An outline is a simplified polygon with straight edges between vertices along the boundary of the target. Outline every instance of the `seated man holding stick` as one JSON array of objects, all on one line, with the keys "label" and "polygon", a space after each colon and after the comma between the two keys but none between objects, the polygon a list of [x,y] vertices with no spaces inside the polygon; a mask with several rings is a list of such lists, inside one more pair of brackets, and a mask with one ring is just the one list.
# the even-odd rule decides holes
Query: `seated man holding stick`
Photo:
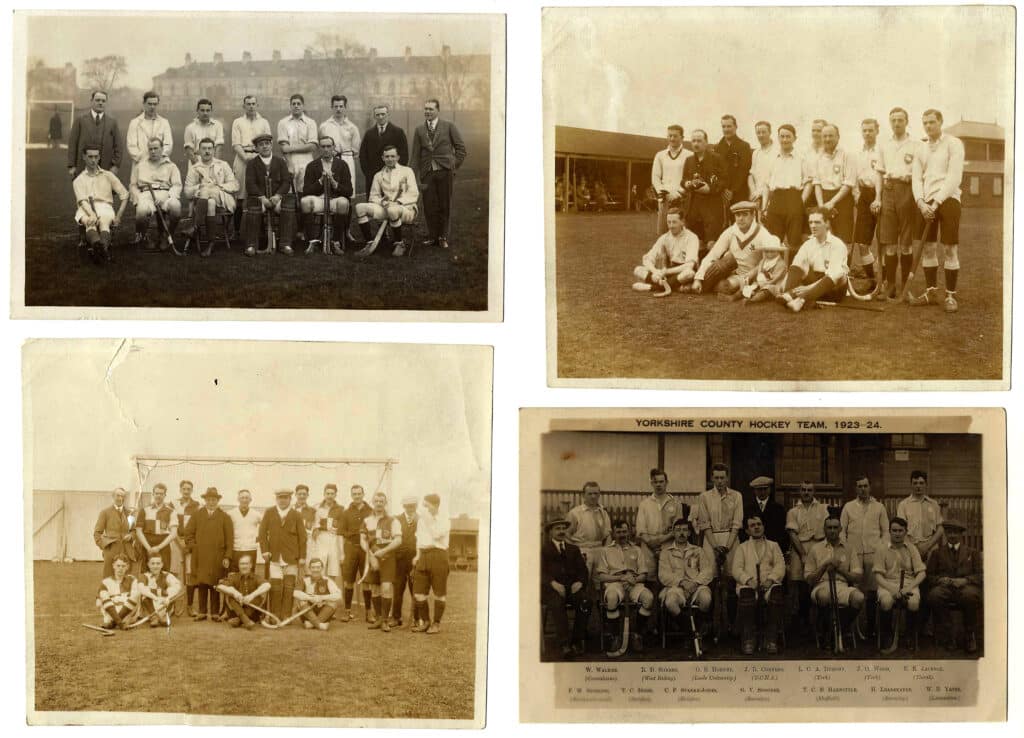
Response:
[{"label": "seated man holding stick", "polygon": [[[632,638],[634,650],[641,653],[644,646],[643,639],[654,604],[654,595],[645,583],[651,574],[646,567],[646,558],[640,547],[630,541],[630,527],[628,522],[620,519],[613,523],[613,542],[601,549],[594,570],[594,576],[599,585],[603,586],[602,600],[609,625],[617,624],[622,615],[620,607],[625,600],[639,606],[637,622]],[[624,653],[629,635],[628,627],[624,625],[621,635],[613,636],[610,652]]]},{"label": "seated man holding stick", "polygon": [[672,531],[674,538],[672,542],[661,548],[658,565],[658,577],[664,588],[661,593],[661,599],[666,609],[674,616],[680,616],[684,608],[696,607],[705,615],[710,609],[712,596],[709,585],[714,575],[713,561],[705,549],[689,542],[690,524],[685,518],[680,517],[674,521]]},{"label": "seated man holding stick", "polygon": [[[324,253],[333,252],[336,256],[343,253],[349,221],[350,199],[353,194],[353,186],[348,165],[336,155],[334,139],[329,136],[321,136],[319,140],[321,156],[305,167],[300,211],[308,215],[305,219],[306,238],[308,242],[307,253],[311,253],[318,246],[323,247]],[[323,228],[318,234],[315,219],[309,215],[324,213],[325,199],[329,199],[329,215],[323,216],[331,219],[331,229]],[[333,230],[329,243],[324,243],[322,235]]]},{"label": "seated man holding stick", "polygon": [[304,628],[326,631],[341,598],[341,591],[333,580],[324,576],[324,563],[318,558],[312,558],[308,564],[310,575],[300,578],[300,586],[294,590],[294,599],[311,607],[302,617]]},{"label": "seated man holding stick", "polygon": [[[77,207],[74,220],[85,229],[85,239],[89,257],[96,263],[104,259],[110,260],[111,227],[119,225],[127,205],[129,193],[115,174],[100,168],[99,163],[101,156],[100,147],[88,144],[84,149],[85,169],[72,181]],[[120,201],[116,214],[113,208],[115,193]]]},{"label": "seated man holding stick", "polygon": [[234,628],[243,627],[250,630],[263,618],[267,597],[272,585],[268,581],[260,582],[254,571],[254,559],[252,554],[244,553],[238,559],[238,570],[229,573],[217,584],[217,590],[224,595],[224,600],[229,611],[228,623]]},{"label": "seated man holding stick", "polygon": [[103,579],[98,592],[96,603],[102,615],[103,627],[124,629],[129,625],[130,617],[136,612],[139,602],[138,582],[135,577],[128,573],[130,566],[129,558],[123,554],[118,554],[112,559],[113,574]]},{"label": "seated man holding stick", "polygon": [[[270,219],[273,212],[280,216],[280,251],[289,256],[293,254],[292,245],[296,227],[295,198],[291,193],[293,185],[292,176],[284,159],[273,154],[273,137],[267,133],[260,133],[253,138],[253,144],[257,150],[257,156],[247,163],[245,176],[246,208],[244,229],[247,244],[245,256],[256,256],[261,231],[267,233],[268,242],[260,254],[270,254],[277,250],[276,239]],[[261,228],[261,221],[264,216],[269,220]]]},{"label": "seated man holding stick", "polygon": [[[916,615],[921,605],[920,585],[926,577],[926,568],[916,546],[906,544],[908,522],[897,515],[889,521],[890,541],[879,546],[874,558],[874,574],[877,586],[878,605],[884,613],[890,613],[896,608],[907,611],[907,634],[913,634],[917,626]],[[892,644],[885,652],[892,653],[898,644],[898,625],[894,616],[892,628],[893,637]]]},{"label": "seated man holding stick", "polygon": [[[834,576],[835,606],[852,609],[856,618],[865,604],[864,594],[857,587],[863,572],[859,557],[853,554],[840,539],[841,523],[839,517],[831,516],[824,521],[825,540],[810,545],[805,558],[803,576],[811,590],[810,599],[824,611],[833,605],[833,586],[830,580]],[[837,625],[842,633],[842,622]]]},{"label": "seated man holding stick", "polygon": [[778,654],[776,639],[782,624],[784,601],[782,585],[785,574],[785,559],[777,543],[766,538],[764,524],[760,515],[752,513],[746,516],[747,532],[749,538],[738,546],[732,564],[732,575],[735,580],[738,600],[737,611],[737,623],[741,635],[742,653],[749,656],[754,653],[757,633],[755,629],[759,602],[764,602],[765,616],[763,632],[767,654],[772,655]]},{"label": "seated man holding stick", "polygon": [[671,293],[672,289],[669,277],[674,277],[678,287],[685,289],[693,280],[698,260],[699,240],[694,233],[686,229],[681,210],[677,207],[669,207],[666,216],[668,230],[659,236],[655,243],[642,259],[642,264],[634,269],[633,275],[639,280],[631,287],[636,291],[651,291],[653,285],[659,286],[663,290],[654,296],[663,296]]},{"label": "seated man holding stick", "polygon": [[169,622],[169,607],[183,592],[183,585],[174,575],[165,570],[164,560],[160,551],[150,550],[146,569],[138,579],[138,591],[141,603],[141,612],[149,621],[149,625],[154,628]]},{"label": "seated man holding stick", "polygon": [[784,289],[777,299],[794,312],[798,312],[807,304],[813,304],[820,299],[838,303],[846,294],[848,278],[847,247],[839,238],[831,234],[827,211],[821,207],[809,209],[808,220],[812,235],[800,248],[788,270]]},{"label": "seated man holding stick", "polygon": [[754,202],[742,201],[731,206],[730,211],[734,218],[734,224],[723,231],[700,265],[693,280],[692,291],[698,293],[708,293],[714,290],[730,299],[739,299],[744,296],[740,291],[742,286],[749,282],[750,275],[754,273],[766,252],[776,253],[782,249],[779,239],[758,223],[755,215],[757,207]]},{"label": "seated man holding stick", "polygon": [[[235,195],[240,188],[230,164],[214,156],[214,141],[210,138],[203,138],[198,145],[198,160],[189,167],[185,182],[184,190],[186,198],[194,201],[196,224],[205,241],[211,244],[215,240],[223,238],[220,223],[216,217],[218,211],[233,214],[236,207]],[[203,255],[209,255],[208,249]]]},{"label": "seated man holding stick", "polygon": [[419,193],[415,175],[412,169],[399,163],[398,147],[390,144],[383,149],[382,158],[385,166],[374,175],[366,203],[356,205],[356,214],[362,236],[368,245],[356,255],[367,256],[373,253],[380,241],[371,231],[370,220],[382,221],[378,235],[382,235],[385,224],[390,225],[394,239],[392,256],[400,257],[406,254],[403,238],[402,226],[414,223],[417,213]]},{"label": "seated man holding stick", "polygon": [[179,169],[164,153],[164,141],[155,137],[148,140],[148,158],[140,162],[133,168],[129,188],[132,200],[136,208],[136,241],[140,243],[148,230],[150,217],[155,215],[159,229],[164,235],[160,240],[159,246],[149,241],[144,249],[151,254],[173,245],[173,236],[181,211],[182,180]]}]

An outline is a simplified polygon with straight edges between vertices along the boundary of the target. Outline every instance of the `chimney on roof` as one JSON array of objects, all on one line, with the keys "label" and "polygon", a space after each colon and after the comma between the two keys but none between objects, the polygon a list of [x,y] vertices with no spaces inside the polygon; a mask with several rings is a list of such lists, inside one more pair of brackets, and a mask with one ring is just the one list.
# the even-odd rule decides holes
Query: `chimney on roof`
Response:
[{"label": "chimney on roof", "polygon": [[304,52],[304,60],[309,61],[313,59],[312,49],[308,48],[306,48]]},{"label": "chimney on roof", "polygon": [[449,45],[443,45],[441,55],[443,59],[448,60],[451,55],[451,50]]},{"label": "chimney on roof", "polygon": [[368,57],[371,60],[376,60],[377,56],[377,49],[373,47],[372,46],[369,50]]},{"label": "chimney on roof", "polygon": [[224,61],[222,52],[215,52],[213,59],[215,64],[223,64]]},{"label": "chimney on roof", "polygon": [[252,56],[251,52],[247,51],[243,51],[242,58],[243,63],[252,63]]},{"label": "chimney on roof", "polygon": [[280,62],[281,60],[281,53],[280,51],[275,49],[272,53],[272,60],[275,62]]},{"label": "chimney on roof", "polygon": [[410,59],[412,55],[412,50],[411,46],[407,46],[405,47],[404,58],[407,63]]},{"label": "chimney on roof", "polygon": [[191,65],[193,62],[193,58],[190,52],[186,52],[185,59],[185,65]]}]

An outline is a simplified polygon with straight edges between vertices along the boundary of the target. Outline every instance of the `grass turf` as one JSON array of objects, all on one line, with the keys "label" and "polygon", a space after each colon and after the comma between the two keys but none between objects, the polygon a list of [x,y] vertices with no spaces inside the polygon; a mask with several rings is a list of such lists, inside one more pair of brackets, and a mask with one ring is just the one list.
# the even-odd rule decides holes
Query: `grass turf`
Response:
[{"label": "grass turf", "polygon": [[[461,257],[460,264],[451,264],[447,253],[435,247],[418,247],[410,258],[393,258],[381,248],[370,260],[314,255],[244,257],[239,242],[229,252],[218,246],[210,258],[201,259],[193,246],[187,259],[168,254],[149,255],[129,244],[134,232],[133,208],[129,206],[114,247],[115,263],[99,267],[82,261],[77,251],[77,229],[73,222],[74,198],[64,164],[66,152],[44,149],[27,151],[25,218],[25,305],[36,306],[202,308],[238,308],[397,309],[478,311],[487,310],[488,180],[485,171],[472,178],[456,178],[450,241]],[[404,241],[416,243],[426,238],[422,212],[414,225],[404,227]]]},{"label": "grass turf", "polygon": [[[807,310],[797,315],[774,303],[749,304],[720,302],[713,296],[675,294],[660,299],[630,290],[633,269],[654,240],[656,216],[651,213],[557,214],[556,221],[557,374],[561,378],[630,378],[712,380],[832,381],[1000,379],[1002,370],[1002,313],[1003,243],[1001,210],[965,209],[961,226],[961,271],[958,287],[959,313],[945,314],[942,307],[912,308],[903,304],[885,304],[884,312],[855,312],[847,309]],[[924,290],[923,270],[911,286],[915,294]],[[844,305],[857,302],[846,297]]]},{"label": "grass turf", "polygon": [[170,630],[145,626],[108,637],[81,627],[80,623],[100,624],[100,617],[93,603],[103,567],[98,561],[67,564],[35,561],[35,708],[40,711],[104,711],[155,712],[267,717],[473,719],[474,706],[476,607],[476,573],[453,572],[449,579],[448,605],[439,635],[415,634],[404,627],[388,633],[368,630],[359,607],[352,623],[335,622],[328,632],[306,630],[296,623],[279,632],[258,628],[248,631],[221,624],[174,618]]}]

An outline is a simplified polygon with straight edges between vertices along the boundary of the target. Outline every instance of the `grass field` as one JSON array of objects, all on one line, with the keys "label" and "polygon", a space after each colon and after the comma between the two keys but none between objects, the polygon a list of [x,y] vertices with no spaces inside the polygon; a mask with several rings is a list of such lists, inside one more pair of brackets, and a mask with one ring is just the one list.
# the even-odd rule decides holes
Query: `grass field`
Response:
[{"label": "grass field", "polygon": [[[1000,210],[965,209],[961,230],[960,258],[962,267],[958,287],[959,312],[947,315],[941,307],[913,308],[903,304],[887,304],[883,312],[857,312],[845,309],[811,310],[796,314],[775,303],[724,303],[711,296],[676,294],[661,299],[631,291],[632,271],[654,239],[655,214],[560,214],[556,216],[557,374],[559,378],[636,378],[706,380],[933,380],[1000,379],[1002,370],[1002,320],[1003,236]],[[916,294],[924,289],[923,272],[912,285]]]},{"label": "grass field", "polygon": [[[399,309],[481,311],[487,309],[488,181],[486,174],[456,180],[450,243],[463,260],[452,265],[446,253],[434,247],[417,249],[411,258],[391,258],[390,251],[361,262],[348,255],[341,257],[314,255],[243,257],[240,244],[227,252],[220,246],[210,258],[200,259],[193,248],[187,258],[142,253],[129,243],[134,232],[133,208],[129,206],[114,249],[115,263],[100,267],[82,262],[76,249],[77,231],[73,222],[74,198],[65,166],[66,151],[41,149],[27,151],[25,234],[25,305],[32,306],[207,308],[240,308]],[[405,241],[417,243],[427,237],[422,215],[414,225],[405,227]]]},{"label": "grass field", "polygon": [[120,711],[269,717],[471,719],[474,715],[476,604],[476,573],[453,572],[450,576],[448,602],[440,635],[412,634],[406,627],[390,632],[368,631],[360,610],[352,624],[335,622],[329,632],[309,631],[294,623],[283,631],[234,629],[225,624],[175,619],[170,630],[145,626],[109,637],[81,628],[81,623],[99,624],[100,618],[94,604],[102,563],[34,563],[36,672],[35,677],[35,706],[38,711]]}]

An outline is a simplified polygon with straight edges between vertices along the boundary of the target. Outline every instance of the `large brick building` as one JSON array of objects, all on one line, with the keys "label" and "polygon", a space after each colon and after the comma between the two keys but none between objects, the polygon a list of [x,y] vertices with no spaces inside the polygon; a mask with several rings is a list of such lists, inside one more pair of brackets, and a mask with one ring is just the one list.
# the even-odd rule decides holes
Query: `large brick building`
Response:
[{"label": "large brick building", "polygon": [[367,110],[374,104],[387,103],[394,109],[416,109],[429,97],[440,98],[443,109],[487,110],[490,98],[490,57],[486,55],[456,55],[445,45],[440,55],[416,56],[408,46],[403,56],[381,58],[373,47],[364,56],[353,56],[338,48],[333,54],[315,54],[309,49],[302,59],[283,59],[279,51],[274,51],[271,60],[253,60],[251,52],[243,51],[240,60],[226,61],[222,52],[215,52],[211,61],[200,61],[188,53],[182,66],[169,69],[153,78],[153,88],[160,93],[163,109],[193,110],[198,97],[211,98],[219,108],[240,108],[243,95],[254,94],[260,98],[262,108],[286,108],[290,94],[302,93],[308,103],[326,109],[331,94],[344,94],[349,98],[349,109]]}]

